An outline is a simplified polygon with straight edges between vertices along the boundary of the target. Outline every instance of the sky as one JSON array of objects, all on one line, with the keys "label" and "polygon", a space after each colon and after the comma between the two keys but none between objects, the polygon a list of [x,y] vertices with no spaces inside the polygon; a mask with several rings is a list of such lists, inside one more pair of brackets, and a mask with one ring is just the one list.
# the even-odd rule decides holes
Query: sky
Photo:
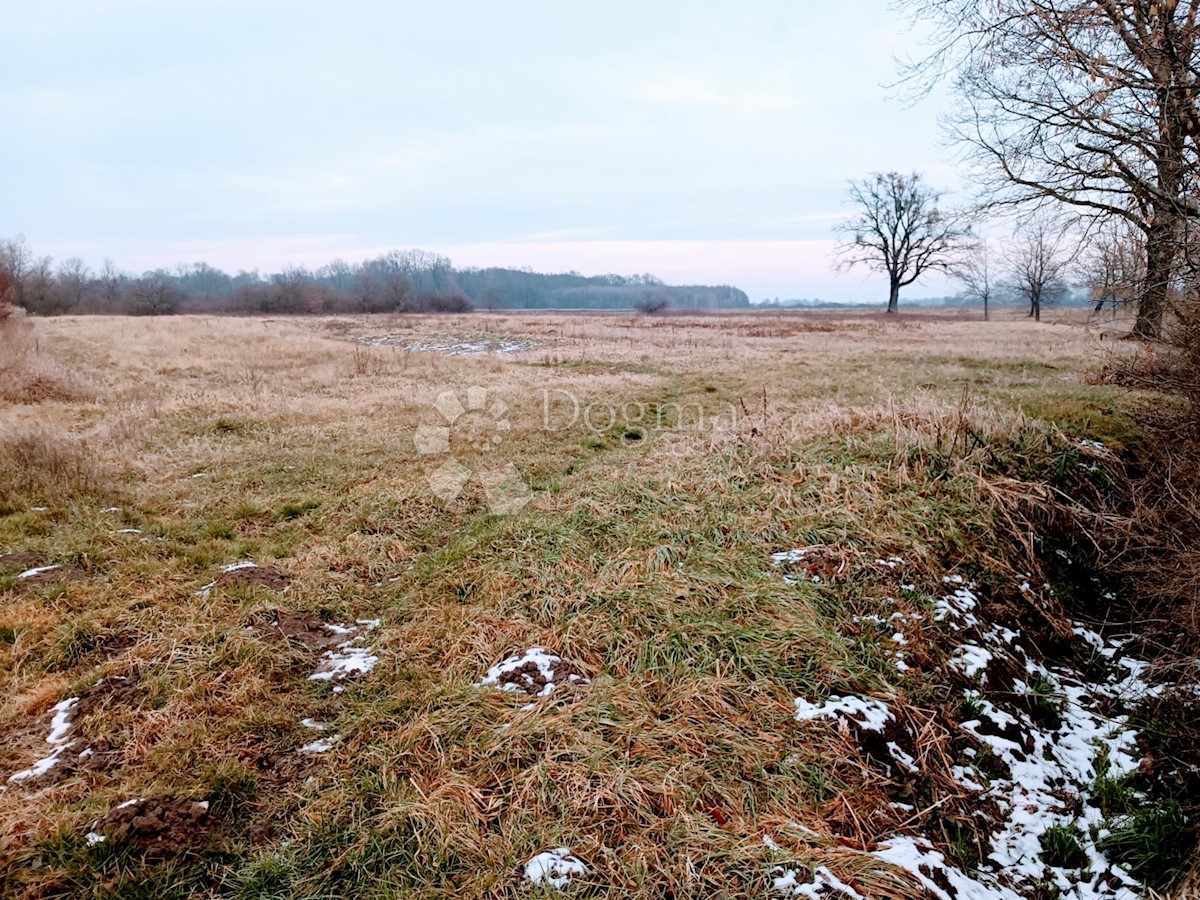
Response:
[{"label": "sky", "polygon": [[[881,170],[919,170],[935,185],[953,191],[958,185],[951,153],[938,142],[939,94],[914,106],[894,97],[895,57],[916,40],[885,0],[639,0],[589,4],[540,0],[409,2],[277,0],[7,0],[0,77],[0,237],[24,236],[35,252],[99,263],[108,257],[130,272],[202,260],[231,271],[362,259],[388,249],[417,247],[447,254],[457,266],[528,266],[545,271],[653,273],[671,283],[734,283],[756,299],[885,300],[887,284],[866,272],[839,274],[832,265],[833,226],[852,212],[845,198],[847,180]],[[909,290],[911,296],[945,293],[946,285],[935,280]]]}]

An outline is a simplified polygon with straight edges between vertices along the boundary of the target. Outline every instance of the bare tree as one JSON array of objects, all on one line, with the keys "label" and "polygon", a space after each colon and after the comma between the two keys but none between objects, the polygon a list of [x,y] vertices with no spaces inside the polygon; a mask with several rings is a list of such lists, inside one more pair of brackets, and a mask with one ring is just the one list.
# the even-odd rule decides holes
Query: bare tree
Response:
[{"label": "bare tree", "polygon": [[967,147],[985,182],[984,200],[991,203],[1040,205],[1049,202],[1070,204],[1078,218],[1095,221],[1123,219],[1144,233],[1145,273],[1140,292],[1136,335],[1159,337],[1176,262],[1182,220],[1200,216],[1196,182],[1200,109],[1197,82],[1200,71],[1200,0],[898,0],[899,7],[936,26],[932,52],[906,68],[906,75],[927,87],[946,74],[952,77],[961,103],[949,126],[953,137]]},{"label": "bare tree", "polygon": [[1066,278],[1074,259],[1072,240],[1066,227],[1047,218],[1039,217],[1026,223],[1018,234],[1015,249],[1008,263],[1008,282],[1013,292],[1029,303],[1029,316],[1040,323],[1042,308],[1068,292]]},{"label": "bare tree", "polygon": [[927,185],[919,173],[905,174],[890,172],[875,173],[860,181],[851,182],[849,196],[860,209],[857,215],[836,228],[844,238],[838,250],[841,268],[865,266],[885,274],[889,280],[888,313],[897,313],[900,289],[912,284],[931,270],[947,270],[960,244],[970,232],[952,216],[948,216],[939,209],[940,193]]},{"label": "bare tree", "polygon": [[90,273],[87,265],[82,259],[73,257],[62,260],[59,264],[57,274],[57,286],[63,302],[67,308],[73,311],[79,311],[83,305],[89,287]]},{"label": "bare tree", "polygon": [[109,313],[115,313],[120,311],[125,278],[111,259],[105,259],[96,280],[102,311]]},{"label": "bare tree", "polygon": [[969,299],[981,302],[985,321],[990,320],[990,303],[995,293],[995,287],[990,250],[986,239],[982,239],[969,246],[950,271],[953,278],[962,286],[964,295]]},{"label": "bare tree", "polygon": [[32,252],[23,236],[0,241],[0,270],[5,273],[8,284],[8,301],[14,305],[24,307],[26,281],[33,266]]},{"label": "bare tree", "polygon": [[1123,223],[1105,228],[1093,235],[1080,260],[1079,274],[1081,279],[1089,288],[1095,314],[1101,313],[1105,306],[1110,306],[1114,313],[1121,307],[1135,302],[1144,288],[1146,259],[1143,233]]}]

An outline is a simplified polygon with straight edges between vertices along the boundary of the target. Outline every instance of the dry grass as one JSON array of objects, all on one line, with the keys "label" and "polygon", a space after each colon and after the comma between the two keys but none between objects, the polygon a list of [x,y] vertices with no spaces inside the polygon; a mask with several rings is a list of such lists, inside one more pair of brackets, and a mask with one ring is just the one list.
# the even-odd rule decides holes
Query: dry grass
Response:
[{"label": "dry grass", "polygon": [[[934,589],[944,572],[962,569],[993,580],[997,603],[1022,603],[1009,574],[1036,561],[1021,503],[997,497],[1037,489],[1048,463],[1085,436],[1117,448],[1138,438],[1128,410],[1141,396],[1089,381],[1099,336],[1081,325],[961,320],[777,315],[635,317],[631,316],[482,315],[394,319],[56,319],[34,323],[33,338],[92,388],[88,399],[0,406],[0,488],[14,498],[0,521],[0,547],[80,566],[80,580],[26,591],[0,571],[0,727],[15,738],[0,748],[0,773],[28,766],[49,706],[106,676],[127,676],[137,691],[79,725],[87,739],[113,749],[104,766],[0,795],[0,886],[33,896],[488,897],[527,895],[518,870],[536,851],[569,845],[594,871],[583,893],[625,897],[763,896],[773,863],[826,864],[877,896],[920,898],[920,889],[857,850],[913,822],[890,804],[903,788],[871,767],[836,728],[800,728],[791,700],[853,690],[891,697],[922,741],[928,771],[944,771],[948,714],[939,695],[938,635],[922,637],[929,674],[899,685],[876,640],[852,625],[903,577]],[[438,423],[437,396],[475,386],[506,402],[509,427],[495,451],[454,443],[464,464],[511,463],[533,491],[530,505],[510,516],[492,516],[479,483],[448,504],[431,494],[426,475],[443,457],[417,453],[416,429]],[[211,800],[220,850],[158,867],[81,843],[87,824],[121,800],[166,794]],[[317,658],[262,626],[277,610],[311,613],[328,622],[381,617],[369,641],[380,664],[341,692],[307,678]],[[530,646],[546,646],[589,673],[591,685],[553,694],[533,708],[473,685],[491,665]],[[771,552],[806,545],[839,546],[851,560],[903,555],[902,574],[856,566],[843,584],[788,586],[768,564]],[[406,350],[405,336],[502,334],[534,343],[526,352],[455,357]],[[225,565],[248,558],[292,576],[286,594],[249,584],[197,594]],[[970,826],[971,810],[934,774],[924,789],[941,798],[919,825]],[[330,722],[341,740],[320,757],[295,752],[314,736],[298,723],[306,715]],[[394,346],[363,346],[352,339],[388,335]]]}]

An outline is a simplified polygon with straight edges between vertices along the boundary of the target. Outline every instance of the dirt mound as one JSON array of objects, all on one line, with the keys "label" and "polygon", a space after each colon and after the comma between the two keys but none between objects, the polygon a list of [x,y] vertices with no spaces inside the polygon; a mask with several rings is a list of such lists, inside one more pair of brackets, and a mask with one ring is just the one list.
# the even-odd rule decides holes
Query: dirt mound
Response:
[{"label": "dirt mound", "polygon": [[82,580],[87,577],[87,573],[79,566],[69,564],[65,565],[54,565],[38,567],[27,570],[18,575],[16,584],[24,588],[57,585]]},{"label": "dirt mound", "polygon": [[22,572],[44,566],[47,558],[33,551],[17,551],[0,554],[0,572],[15,571]]},{"label": "dirt mound", "polygon": [[261,586],[274,591],[282,591],[291,583],[291,577],[274,568],[254,565],[228,570],[222,573],[213,583],[213,587],[224,588],[250,586]]},{"label": "dirt mound", "polygon": [[818,545],[805,547],[773,554],[772,563],[788,572],[784,577],[785,582],[794,583],[803,580],[818,582],[828,582],[849,576],[857,559],[856,554],[851,550],[834,546]]},{"label": "dirt mound", "polygon": [[571,663],[560,659],[552,665],[549,672],[545,671],[534,661],[526,662],[516,669],[501,674],[498,680],[501,685],[511,684],[520,690],[532,696],[541,695],[547,686],[576,681],[586,680],[583,671]]},{"label": "dirt mound", "polygon": [[94,822],[86,839],[93,844],[108,841],[131,844],[148,860],[169,860],[202,848],[211,840],[216,822],[210,814],[208,801],[196,801],[184,798],[161,797],[152,799],[136,799],[119,805]]},{"label": "dirt mound", "polygon": [[280,611],[271,626],[272,632],[279,637],[298,643],[311,650],[321,652],[329,650],[346,641],[346,633],[344,629],[332,627],[311,613],[299,613]]},{"label": "dirt mound", "polygon": [[568,684],[585,685],[591,681],[579,667],[540,647],[534,647],[519,655],[510,657],[492,668],[484,676],[480,685],[493,685],[505,691],[522,693],[536,697],[547,696],[559,686]]}]

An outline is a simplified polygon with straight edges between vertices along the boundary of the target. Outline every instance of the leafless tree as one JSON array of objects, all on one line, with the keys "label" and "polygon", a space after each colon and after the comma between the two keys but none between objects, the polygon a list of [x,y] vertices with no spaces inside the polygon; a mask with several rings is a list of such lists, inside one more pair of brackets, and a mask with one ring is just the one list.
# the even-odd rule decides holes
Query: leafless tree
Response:
[{"label": "leafless tree", "polygon": [[1018,234],[1014,250],[1007,266],[1007,279],[1010,289],[1030,304],[1029,316],[1040,323],[1042,308],[1067,292],[1067,277],[1075,257],[1073,240],[1068,229],[1062,223],[1040,216],[1024,224]]},{"label": "leafless tree", "polygon": [[996,290],[990,249],[985,239],[981,239],[965,249],[962,255],[950,270],[952,277],[962,286],[964,295],[969,299],[981,302],[985,321],[990,320],[990,304]]},{"label": "leafless tree", "polygon": [[72,311],[78,311],[84,306],[85,296],[89,290],[90,274],[87,264],[81,259],[72,257],[63,260],[59,263],[57,273],[57,287],[64,305]]},{"label": "leafless tree", "polygon": [[967,147],[985,183],[985,202],[1017,205],[1068,204],[1083,221],[1125,220],[1144,233],[1145,274],[1140,291],[1136,335],[1160,337],[1178,251],[1177,240],[1183,220],[1200,216],[1196,179],[1200,109],[1197,82],[1200,71],[1200,0],[897,0],[899,7],[936,27],[931,52],[906,67],[905,75],[926,88],[944,76],[952,78],[961,104],[949,123],[952,137]]},{"label": "leafless tree", "polygon": [[1080,259],[1079,274],[1082,281],[1089,287],[1095,315],[1101,313],[1106,305],[1115,312],[1121,307],[1136,302],[1144,284],[1146,259],[1143,233],[1127,224],[1114,224],[1094,233]]},{"label": "leafless tree", "polygon": [[890,172],[873,174],[862,180],[851,183],[849,197],[859,208],[858,214],[836,228],[843,238],[838,250],[841,268],[865,266],[885,274],[889,280],[888,313],[897,313],[900,289],[912,284],[929,271],[946,270],[969,230],[960,224],[955,216],[945,214],[939,209],[940,193],[926,184],[919,173],[905,174]]},{"label": "leafless tree", "polygon": [[105,259],[96,280],[100,306],[104,312],[115,313],[120,311],[125,278],[111,259]]},{"label": "leafless tree", "polygon": [[8,285],[8,301],[17,306],[24,306],[26,281],[33,266],[32,252],[23,236],[0,241],[0,271],[4,271]]}]

